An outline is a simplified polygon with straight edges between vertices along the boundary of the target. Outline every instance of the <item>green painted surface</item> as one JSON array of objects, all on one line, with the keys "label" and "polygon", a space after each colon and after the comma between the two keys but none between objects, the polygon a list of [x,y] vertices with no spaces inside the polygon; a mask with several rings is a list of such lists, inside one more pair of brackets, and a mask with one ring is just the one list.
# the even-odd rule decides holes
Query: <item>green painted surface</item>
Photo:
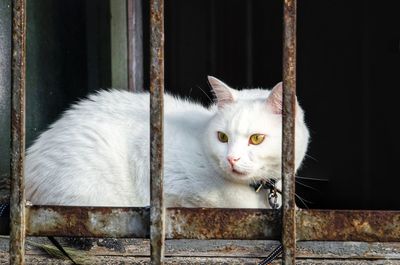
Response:
[{"label": "green painted surface", "polygon": [[[28,148],[37,136],[59,117],[64,110],[79,98],[84,98],[90,91],[111,87],[110,46],[110,29],[109,0],[70,0],[66,1],[50,0],[27,0],[27,40],[26,105],[26,142]],[[11,0],[0,0],[0,137],[0,194],[4,188],[4,180],[9,176],[10,117],[11,75]]]},{"label": "green painted surface", "polygon": [[26,85],[27,97],[27,116],[26,120],[27,146],[29,146],[39,133],[58,117],[62,111],[66,109],[72,99],[85,96],[87,92],[87,83],[85,33],[85,8],[84,1],[75,0],[71,1],[62,1],[48,0],[34,1],[27,1],[27,81]]},{"label": "green painted surface", "polygon": [[1,0],[0,3],[0,199],[5,191],[1,191],[1,184],[3,179],[7,177],[8,178],[10,168],[9,165],[10,155],[9,157],[10,145],[10,102],[11,80],[11,66],[10,68],[11,60],[11,0]]},{"label": "green painted surface", "polygon": [[110,27],[111,33],[111,51],[112,73],[112,87],[117,88],[128,89],[128,75],[127,77],[128,69],[128,60],[127,31],[127,19],[126,0],[110,0],[111,22]]}]

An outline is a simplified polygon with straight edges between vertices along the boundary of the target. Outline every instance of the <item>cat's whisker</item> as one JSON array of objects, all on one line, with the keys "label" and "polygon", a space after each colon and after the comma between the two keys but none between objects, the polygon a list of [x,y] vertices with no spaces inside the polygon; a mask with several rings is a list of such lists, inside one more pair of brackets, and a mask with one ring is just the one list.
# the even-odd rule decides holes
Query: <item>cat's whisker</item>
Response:
[{"label": "cat's whisker", "polygon": [[257,181],[253,175],[251,178],[251,179],[254,185],[258,182]]},{"label": "cat's whisker", "polygon": [[305,184],[303,183],[298,180],[296,180],[296,183],[302,186],[306,187],[315,191],[320,192],[320,191],[313,187]]},{"label": "cat's whisker", "polygon": [[210,103],[213,103],[214,102],[210,97],[200,86],[195,86],[198,88],[202,91],[205,96],[209,99]]},{"label": "cat's whisker", "polygon": [[312,202],[307,200],[303,198],[297,194],[295,194],[296,198],[298,198],[306,208],[306,209],[310,209],[309,208],[307,204],[308,203],[312,204]]},{"label": "cat's whisker", "polygon": [[321,179],[317,178],[305,177],[296,176],[296,179],[313,180],[311,181],[324,181],[328,182],[330,180],[328,179]]},{"label": "cat's whisker", "polygon": [[309,158],[310,158],[315,161],[318,162],[318,160],[310,155],[306,154],[304,155]]}]

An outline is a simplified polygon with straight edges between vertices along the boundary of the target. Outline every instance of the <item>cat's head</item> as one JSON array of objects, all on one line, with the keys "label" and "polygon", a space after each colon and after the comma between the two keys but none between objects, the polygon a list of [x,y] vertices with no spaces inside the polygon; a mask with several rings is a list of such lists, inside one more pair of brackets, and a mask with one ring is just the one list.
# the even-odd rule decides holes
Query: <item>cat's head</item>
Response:
[{"label": "cat's head", "polygon": [[[222,176],[232,181],[242,183],[249,183],[263,179],[280,179],[281,173],[282,118],[282,83],[278,83],[272,90],[256,89],[235,90],[216,78],[209,76],[209,82],[214,92],[217,104],[211,108],[216,108],[215,114],[208,124],[205,137],[205,147],[210,159]],[[304,122],[303,111],[296,102],[296,158],[295,165],[297,170],[305,155],[309,138],[309,132]]]}]

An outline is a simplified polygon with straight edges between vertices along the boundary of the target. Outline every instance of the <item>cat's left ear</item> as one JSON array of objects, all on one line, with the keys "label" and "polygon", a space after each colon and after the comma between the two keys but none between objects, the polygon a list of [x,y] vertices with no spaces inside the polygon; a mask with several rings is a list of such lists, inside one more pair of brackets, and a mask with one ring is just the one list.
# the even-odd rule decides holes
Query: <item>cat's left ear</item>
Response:
[{"label": "cat's left ear", "polygon": [[269,95],[267,99],[267,104],[274,114],[282,114],[282,103],[283,97],[282,92],[283,94],[282,82],[279,82],[279,83],[275,85],[273,89],[271,90]]},{"label": "cat's left ear", "polygon": [[219,109],[220,109],[229,104],[233,103],[236,99],[236,92],[235,90],[231,88],[223,82],[216,78],[211,76],[208,76],[208,80],[213,90],[217,100],[217,105]]}]

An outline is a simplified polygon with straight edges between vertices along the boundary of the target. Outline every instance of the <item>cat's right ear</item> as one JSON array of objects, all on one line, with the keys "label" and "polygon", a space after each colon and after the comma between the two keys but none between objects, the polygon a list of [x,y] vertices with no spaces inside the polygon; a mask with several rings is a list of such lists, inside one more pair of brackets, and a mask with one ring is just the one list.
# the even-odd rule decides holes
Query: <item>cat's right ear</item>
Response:
[{"label": "cat's right ear", "polygon": [[216,78],[211,76],[208,76],[208,80],[210,85],[212,88],[214,93],[217,100],[217,105],[219,110],[228,104],[229,104],[233,103],[236,99],[235,90],[231,88],[223,82]]},{"label": "cat's right ear", "polygon": [[270,93],[267,99],[267,104],[274,114],[282,114],[283,89],[282,82],[279,82],[270,92]]}]

